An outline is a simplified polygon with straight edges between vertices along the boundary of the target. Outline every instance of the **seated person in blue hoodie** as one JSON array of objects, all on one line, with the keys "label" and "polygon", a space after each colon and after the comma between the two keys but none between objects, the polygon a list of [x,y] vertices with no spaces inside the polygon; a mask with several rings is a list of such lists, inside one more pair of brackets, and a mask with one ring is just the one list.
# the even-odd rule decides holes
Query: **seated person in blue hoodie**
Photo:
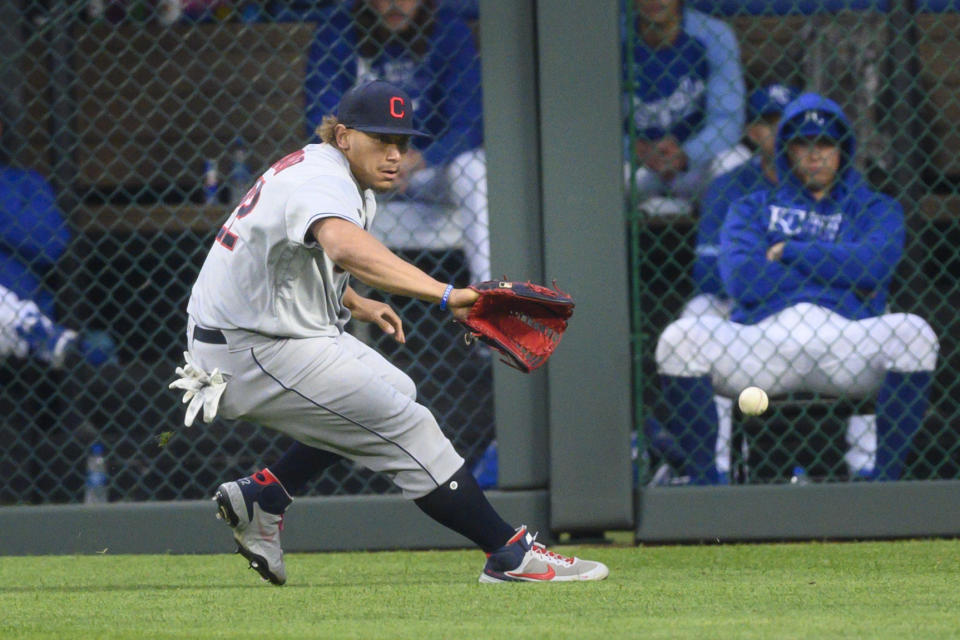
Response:
[{"label": "seated person in blue hoodie", "polygon": [[[447,239],[462,245],[472,282],[490,279],[486,166],[483,146],[480,63],[471,29],[455,11],[436,7],[436,0],[355,0],[333,4],[317,14],[317,29],[310,49],[305,88],[308,127],[313,131],[321,122],[324,114],[333,113],[342,95],[353,87],[379,78],[400,87],[411,96],[416,119],[431,136],[424,146],[413,148],[406,154],[397,181],[399,192],[379,204],[392,210],[392,215],[381,215],[371,232],[397,249],[420,248],[435,242],[445,229],[459,236]],[[455,219],[452,224],[442,218],[451,204]]]},{"label": "seated person in blue hoodie", "polygon": [[[775,187],[778,183],[775,161],[775,134],[785,107],[800,94],[796,89],[780,84],[774,84],[754,90],[748,100],[748,120],[745,136],[753,150],[753,156],[739,166],[713,180],[707,189],[701,203],[693,276],[697,292],[685,305],[682,316],[718,315],[728,319],[734,303],[723,289],[718,263],[721,226],[731,203],[755,191]],[[849,416],[845,435],[848,446],[844,456],[851,477],[868,475],[873,471],[876,442],[876,415]],[[715,399],[718,411],[719,427],[717,442],[717,468],[720,473],[729,472],[731,463],[730,438],[732,430],[733,399],[717,395]]]},{"label": "seated person in blue hoodie", "polygon": [[[747,104],[747,124],[744,133],[749,152],[744,146],[745,162],[711,180],[701,200],[693,272],[695,293],[685,305],[680,317],[695,317],[712,314],[728,319],[734,302],[724,291],[718,267],[718,258],[721,226],[731,203],[752,192],[776,186],[777,182],[775,163],[775,134],[784,108],[801,93],[793,88],[778,83],[755,89],[750,95]],[[731,461],[730,439],[732,430],[733,400],[718,394],[715,398],[719,420],[719,429],[717,441],[717,469],[722,474],[730,473]]]},{"label": "seated person in blue hoodie", "polygon": [[806,94],[789,103],[776,134],[777,185],[742,197],[730,206],[721,229],[718,262],[724,287],[735,303],[729,320],[716,316],[682,318],[669,325],[659,337],[656,354],[665,401],[673,410],[668,426],[687,456],[687,471],[698,484],[722,481],[713,460],[719,423],[713,395],[736,397],[746,386],[759,386],[772,396],[795,392],[814,392],[832,396],[875,397],[877,434],[875,479],[899,479],[912,438],[923,420],[939,349],[938,338],[925,320],[912,314],[886,312],[889,285],[902,254],[905,233],[902,208],[896,201],[871,189],[853,166],[855,143],[852,126],[837,104],[817,94]]}]

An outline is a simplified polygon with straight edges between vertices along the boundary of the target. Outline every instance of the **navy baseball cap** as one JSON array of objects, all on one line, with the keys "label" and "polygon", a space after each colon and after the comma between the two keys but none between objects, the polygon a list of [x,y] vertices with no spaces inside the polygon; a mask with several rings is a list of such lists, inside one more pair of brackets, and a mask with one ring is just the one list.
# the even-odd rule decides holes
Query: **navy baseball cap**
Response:
[{"label": "navy baseball cap", "polygon": [[787,105],[801,94],[798,89],[781,84],[773,84],[754,90],[749,96],[747,108],[747,122],[752,122],[764,116],[774,114],[779,115],[783,113]]},{"label": "navy baseball cap", "polygon": [[414,128],[413,123],[413,106],[409,95],[401,89],[387,82],[376,80],[355,87],[344,94],[338,106],[337,117],[339,122],[347,127],[370,133],[421,136],[430,135]]}]

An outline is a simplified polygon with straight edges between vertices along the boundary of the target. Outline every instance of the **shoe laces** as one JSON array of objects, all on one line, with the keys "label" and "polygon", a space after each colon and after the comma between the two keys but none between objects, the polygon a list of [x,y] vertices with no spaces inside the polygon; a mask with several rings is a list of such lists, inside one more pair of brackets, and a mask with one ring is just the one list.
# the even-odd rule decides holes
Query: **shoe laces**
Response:
[{"label": "shoe laces", "polygon": [[575,558],[565,556],[550,550],[540,543],[534,542],[530,550],[542,560],[549,563],[560,566],[570,566],[574,564]]}]

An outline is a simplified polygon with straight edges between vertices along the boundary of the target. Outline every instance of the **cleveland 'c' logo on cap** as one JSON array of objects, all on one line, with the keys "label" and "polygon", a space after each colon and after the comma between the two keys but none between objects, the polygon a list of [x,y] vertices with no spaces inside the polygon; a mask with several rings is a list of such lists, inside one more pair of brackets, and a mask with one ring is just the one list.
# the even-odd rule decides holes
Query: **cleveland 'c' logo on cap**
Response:
[{"label": "cleveland 'c' logo on cap", "polygon": [[404,103],[404,99],[398,96],[390,97],[390,115],[395,118],[399,119],[403,118],[405,114]]}]

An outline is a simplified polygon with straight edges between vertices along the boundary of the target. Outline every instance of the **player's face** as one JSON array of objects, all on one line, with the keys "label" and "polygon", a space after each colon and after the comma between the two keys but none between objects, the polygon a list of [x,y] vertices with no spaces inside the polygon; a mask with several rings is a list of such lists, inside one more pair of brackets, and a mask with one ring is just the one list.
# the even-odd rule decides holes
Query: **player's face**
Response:
[{"label": "player's face", "polygon": [[371,6],[376,11],[384,25],[393,32],[400,32],[404,31],[410,27],[417,11],[421,5],[421,0],[369,0]]},{"label": "player's face", "polygon": [[775,136],[777,127],[781,116],[777,114],[772,114],[760,118],[747,125],[745,133],[748,138],[751,142],[762,154],[768,158],[773,158],[775,151]]},{"label": "player's face", "polygon": [[401,160],[409,147],[409,136],[368,133],[352,129],[345,129],[338,138],[338,142],[348,160],[353,174],[362,187],[381,192],[392,188],[399,175]]},{"label": "player's face", "polygon": [[801,138],[789,142],[787,146],[790,162],[794,172],[808,190],[819,198],[832,186],[840,166],[841,150],[836,141],[822,138],[810,139]]},{"label": "player's face", "polygon": [[675,20],[679,15],[679,0],[634,0],[635,13],[648,21],[655,24],[659,24],[669,22]]}]

